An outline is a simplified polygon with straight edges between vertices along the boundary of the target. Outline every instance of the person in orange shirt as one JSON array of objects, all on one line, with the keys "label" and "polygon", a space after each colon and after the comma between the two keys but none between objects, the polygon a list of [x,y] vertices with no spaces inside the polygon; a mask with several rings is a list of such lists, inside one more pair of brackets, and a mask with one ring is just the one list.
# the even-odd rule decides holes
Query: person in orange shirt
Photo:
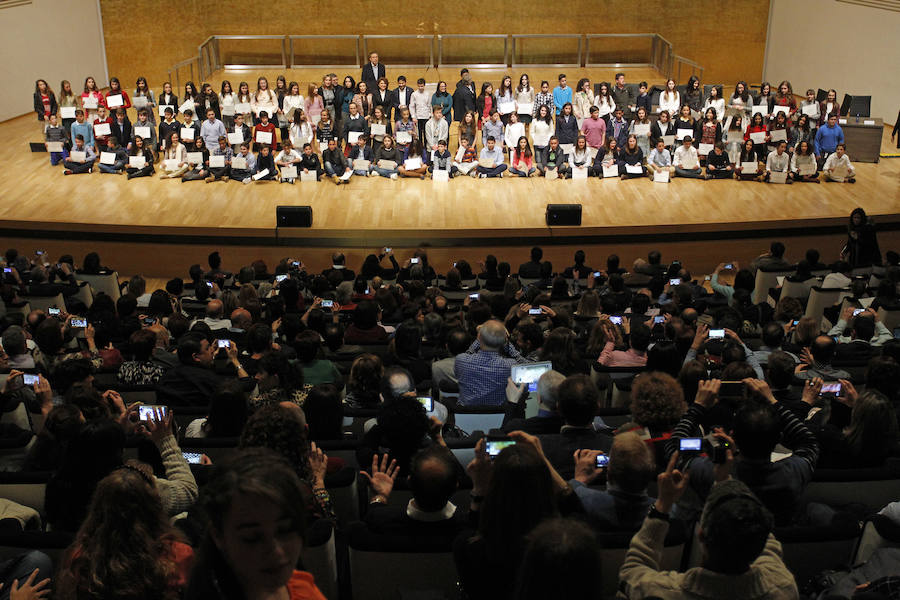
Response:
[{"label": "person in orange shirt", "polygon": [[[284,590],[290,600],[326,600],[310,573],[295,570],[305,543],[305,523],[308,512],[304,485],[286,459],[270,450],[259,448],[249,448],[237,453],[228,462],[217,465],[216,471],[203,490],[200,503],[210,522],[203,547],[186,596],[187,600],[227,597],[284,597]],[[310,468],[323,465],[327,458],[313,443],[309,456]],[[320,490],[312,490],[314,496]]]}]

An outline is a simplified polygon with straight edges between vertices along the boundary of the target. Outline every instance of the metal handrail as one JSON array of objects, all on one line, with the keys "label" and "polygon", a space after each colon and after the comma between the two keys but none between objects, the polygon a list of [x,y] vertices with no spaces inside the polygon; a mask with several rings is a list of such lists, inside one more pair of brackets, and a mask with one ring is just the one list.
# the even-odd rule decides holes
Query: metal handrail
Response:
[{"label": "metal handrail", "polygon": [[173,73],[175,76],[173,86],[176,90],[181,88],[181,82],[179,74],[179,69],[186,66],[190,66],[190,81],[194,81],[195,83],[199,80],[195,75],[194,64],[197,63],[198,67],[197,74],[200,75],[199,79],[203,79],[199,66],[199,57],[191,57],[175,64],[167,70],[168,78],[169,82],[173,82]]},{"label": "metal handrail", "polygon": [[409,34],[375,34],[371,35],[361,35],[363,47],[360,66],[362,67],[364,62],[368,60],[369,52],[368,41],[376,39],[416,39],[429,40],[429,58],[427,63],[404,63],[395,65],[398,67],[417,67],[425,65],[431,67],[435,65],[434,54],[435,36],[431,35]]},{"label": "metal handrail", "polygon": [[[438,60],[436,66],[480,68],[504,68],[510,65],[509,35],[505,34],[440,34],[436,36],[438,51]],[[450,39],[451,38],[456,39],[460,38],[467,39],[504,39],[504,58],[502,63],[470,63],[466,64],[458,63],[445,63],[443,60],[443,42],[444,38]]]},{"label": "metal handrail", "polygon": [[[580,34],[511,34],[512,47],[511,58],[509,59],[511,67],[579,67],[583,65],[582,58],[582,51],[585,40],[585,36]],[[524,39],[534,39],[537,38],[577,38],[578,42],[577,63],[518,63],[514,62],[516,58],[516,48],[517,40]]]},{"label": "metal handrail", "polygon": [[[428,61],[416,63],[391,65],[398,67],[408,67],[433,66],[481,68],[534,67],[653,67],[667,77],[680,81],[682,69],[688,67],[702,79],[704,68],[696,62],[674,54],[672,44],[659,34],[645,33],[606,34],[442,34],[432,35],[410,34],[336,35],[210,35],[198,47],[198,54],[174,65],[168,70],[170,80],[179,68],[190,65],[192,79],[196,77],[203,80],[219,69],[241,70],[295,68],[293,41],[299,39],[356,39],[356,60],[354,64],[322,65],[296,65],[315,68],[334,68],[356,66],[363,66],[369,51],[369,42],[380,39],[413,39],[430,41]],[[576,63],[559,63],[547,64],[515,62],[516,41],[531,38],[578,38],[578,59]],[[259,40],[263,39],[281,40],[282,64],[264,65],[222,64],[219,48],[219,40]],[[608,38],[647,38],[650,42],[650,52],[649,63],[591,63],[591,40]],[[444,61],[444,39],[503,39],[503,63],[449,63]],[[197,73],[193,72],[195,61],[197,65]]]}]

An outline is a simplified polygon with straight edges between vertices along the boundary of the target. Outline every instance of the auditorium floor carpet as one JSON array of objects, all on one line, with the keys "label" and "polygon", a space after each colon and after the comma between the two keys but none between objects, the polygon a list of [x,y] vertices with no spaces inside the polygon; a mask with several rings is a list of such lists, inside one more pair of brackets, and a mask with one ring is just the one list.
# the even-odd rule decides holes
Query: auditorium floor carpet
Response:
[{"label": "auditorium floor carpet", "polygon": [[[781,186],[751,182],[682,180],[660,185],[646,179],[570,181],[510,178],[479,180],[461,176],[447,183],[354,177],[349,185],[337,186],[330,182],[286,184],[184,183],[152,177],[127,181],[124,176],[100,175],[63,176],[61,167],[50,167],[47,153],[30,153],[28,142],[37,141],[38,126],[32,115],[0,123],[0,191],[0,233],[3,237],[124,243],[212,244],[261,247],[291,245],[324,248],[362,249],[383,246],[478,247],[593,244],[711,241],[723,244],[738,238],[840,234],[853,207],[861,206],[879,222],[896,245],[900,223],[900,159],[884,159],[878,164],[855,163],[858,181],[855,185],[830,183]],[[547,227],[544,220],[547,203],[574,203],[583,205],[582,227]],[[311,229],[275,229],[276,207],[283,205],[311,205],[314,223]],[[885,129],[883,151],[890,151],[889,129]]]}]

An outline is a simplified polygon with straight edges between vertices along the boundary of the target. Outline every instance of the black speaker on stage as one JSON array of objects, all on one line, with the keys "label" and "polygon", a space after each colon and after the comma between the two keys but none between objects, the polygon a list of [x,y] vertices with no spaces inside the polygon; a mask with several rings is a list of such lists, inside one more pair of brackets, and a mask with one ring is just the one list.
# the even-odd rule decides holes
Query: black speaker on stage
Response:
[{"label": "black speaker on stage", "polygon": [[582,219],[582,205],[578,204],[548,204],[546,210],[546,222],[548,226],[580,226]]},{"label": "black speaker on stage", "polygon": [[871,96],[851,95],[845,93],[841,108],[841,115],[849,117],[857,115],[861,117],[869,117],[871,110]]},{"label": "black speaker on stage", "polygon": [[311,227],[312,223],[312,210],[310,206],[278,206],[276,210],[276,227]]}]

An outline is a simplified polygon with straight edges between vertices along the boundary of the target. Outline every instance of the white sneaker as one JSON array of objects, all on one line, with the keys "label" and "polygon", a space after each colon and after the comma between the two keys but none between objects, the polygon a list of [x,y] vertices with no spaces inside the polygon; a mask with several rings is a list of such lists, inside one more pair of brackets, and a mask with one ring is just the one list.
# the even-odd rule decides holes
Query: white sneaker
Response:
[{"label": "white sneaker", "polygon": [[243,184],[247,184],[251,183],[251,178],[247,177],[248,178],[244,178],[242,181]]},{"label": "white sneaker", "polygon": [[368,177],[372,177],[373,176],[377,174],[373,171],[369,171],[366,176]]},{"label": "white sneaker", "polygon": [[480,176],[479,177],[483,179],[486,178],[487,178],[487,174],[480,174]]},{"label": "white sneaker", "polygon": [[397,180],[398,178],[398,174],[396,173],[392,173],[390,177],[391,180]]}]

